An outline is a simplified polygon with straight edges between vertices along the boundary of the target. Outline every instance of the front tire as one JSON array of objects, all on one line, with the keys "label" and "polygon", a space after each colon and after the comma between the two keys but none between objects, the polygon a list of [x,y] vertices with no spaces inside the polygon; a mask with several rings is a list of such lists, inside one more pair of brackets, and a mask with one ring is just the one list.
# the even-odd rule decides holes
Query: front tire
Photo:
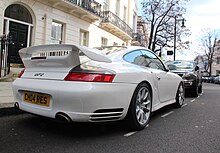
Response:
[{"label": "front tire", "polygon": [[176,96],[176,101],[175,105],[177,108],[181,108],[184,102],[184,90],[183,83],[180,83],[180,84],[177,91]]},{"label": "front tire", "polygon": [[128,125],[130,126],[131,130],[142,130],[148,123],[150,118],[152,106],[152,95],[150,89],[150,88],[146,83],[142,83],[138,85],[133,95],[129,108],[128,113],[126,117]]}]

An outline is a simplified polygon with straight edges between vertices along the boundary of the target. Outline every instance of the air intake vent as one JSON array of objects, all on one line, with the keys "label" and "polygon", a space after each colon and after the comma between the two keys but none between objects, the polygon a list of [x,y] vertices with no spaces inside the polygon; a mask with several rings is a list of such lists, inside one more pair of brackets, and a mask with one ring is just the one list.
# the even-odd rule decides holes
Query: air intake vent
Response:
[{"label": "air intake vent", "polygon": [[177,74],[181,77],[185,74]]},{"label": "air intake vent", "polygon": [[112,109],[100,109],[95,111],[93,115],[90,116],[90,120],[93,121],[111,121],[120,119],[122,115],[123,109],[124,108],[116,108]]}]

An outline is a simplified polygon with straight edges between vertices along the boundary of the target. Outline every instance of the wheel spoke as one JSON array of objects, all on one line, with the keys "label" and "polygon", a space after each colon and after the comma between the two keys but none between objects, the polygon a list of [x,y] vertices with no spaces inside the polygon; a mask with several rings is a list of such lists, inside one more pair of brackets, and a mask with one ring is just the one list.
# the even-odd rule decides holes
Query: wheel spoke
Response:
[{"label": "wheel spoke", "polygon": [[150,100],[147,100],[147,101],[141,104],[141,109],[145,111],[145,112],[149,112],[150,110]]},{"label": "wheel spoke", "polygon": [[136,110],[137,117],[138,121],[141,115],[140,110],[140,109],[137,111]]},{"label": "wheel spoke", "polygon": [[143,124],[144,122],[144,118],[146,118],[145,115],[144,111],[140,109],[140,115],[139,122]]},{"label": "wheel spoke", "polygon": [[141,100],[144,100],[145,94],[146,93],[145,89],[142,89],[141,93],[142,91],[141,96]]},{"label": "wheel spoke", "polygon": [[137,96],[136,103],[137,105],[141,103],[141,95],[139,93]]},{"label": "wheel spoke", "polygon": [[149,94],[150,93],[145,90],[145,92],[143,96],[143,100],[142,98],[143,101],[146,100]]}]

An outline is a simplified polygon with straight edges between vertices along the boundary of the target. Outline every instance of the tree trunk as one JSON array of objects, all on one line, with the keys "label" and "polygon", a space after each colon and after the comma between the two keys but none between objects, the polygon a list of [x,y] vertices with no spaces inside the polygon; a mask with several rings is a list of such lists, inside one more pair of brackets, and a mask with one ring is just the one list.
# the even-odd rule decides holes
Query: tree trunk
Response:
[{"label": "tree trunk", "polygon": [[210,61],[209,66],[209,74],[211,77],[212,73],[212,63]]},{"label": "tree trunk", "polygon": [[149,39],[148,49],[153,49],[151,48],[152,44],[152,41],[153,37],[154,27],[153,22],[151,22],[151,27]]}]

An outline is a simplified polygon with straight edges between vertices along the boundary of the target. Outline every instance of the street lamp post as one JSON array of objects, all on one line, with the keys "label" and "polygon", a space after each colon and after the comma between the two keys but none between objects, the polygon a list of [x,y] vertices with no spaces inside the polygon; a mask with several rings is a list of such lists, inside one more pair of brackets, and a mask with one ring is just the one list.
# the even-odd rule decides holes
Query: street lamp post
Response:
[{"label": "street lamp post", "polygon": [[177,37],[176,39],[177,27],[177,23],[178,21],[182,21],[181,29],[182,28],[186,27],[185,26],[184,21],[185,23],[185,19],[184,18],[180,19],[176,18],[178,17],[176,15],[174,18],[174,54],[173,52],[174,57],[174,61],[175,61],[176,53],[176,43],[177,39],[176,41]]}]

